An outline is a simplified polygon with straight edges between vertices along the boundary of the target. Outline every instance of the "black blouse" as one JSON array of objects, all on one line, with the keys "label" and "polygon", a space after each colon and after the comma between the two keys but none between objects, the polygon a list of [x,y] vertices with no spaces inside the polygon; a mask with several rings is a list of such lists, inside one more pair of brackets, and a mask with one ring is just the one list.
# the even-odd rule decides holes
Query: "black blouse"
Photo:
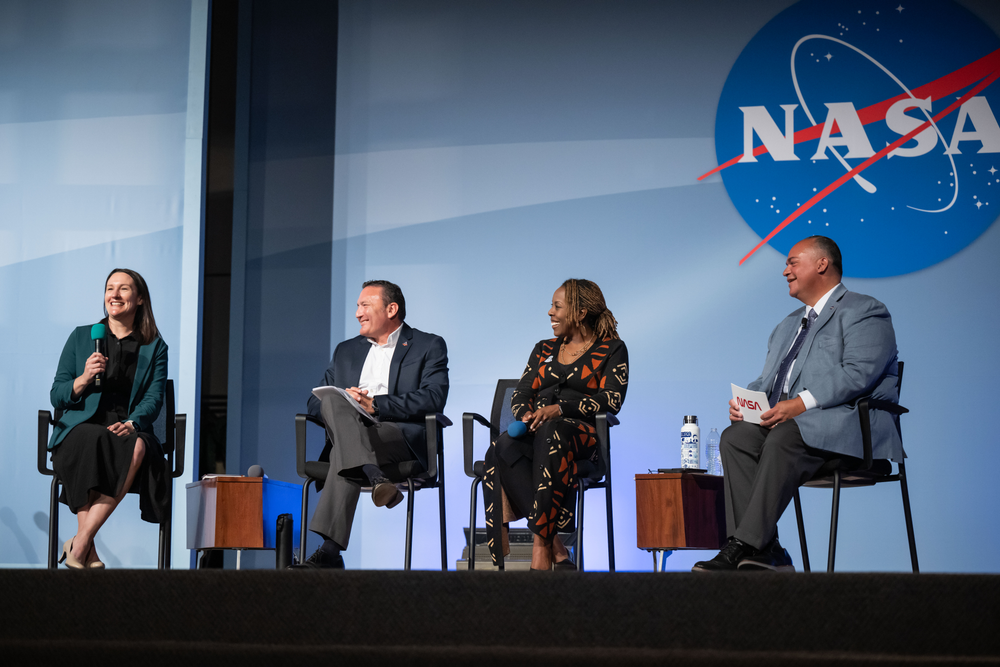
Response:
[{"label": "black blouse", "polygon": [[138,361],[139,342],[133,332],[119,340],[108,328],[106,339],[106,354],[108,361],[101,391],[101,402],[97,414],[102,416],[112,412],[118,415],[118,421],[128,421],[130,399]]}]

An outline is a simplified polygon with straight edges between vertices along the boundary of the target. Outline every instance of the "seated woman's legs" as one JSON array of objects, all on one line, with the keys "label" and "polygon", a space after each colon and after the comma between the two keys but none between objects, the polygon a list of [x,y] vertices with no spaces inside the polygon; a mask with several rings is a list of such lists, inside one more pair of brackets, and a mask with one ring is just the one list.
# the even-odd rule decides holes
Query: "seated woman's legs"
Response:
[{"label": "seated woman's legs", "polygon": [[558,537],[558,532],[572,525],[577,485],[577,461],[589,459],[597,445],[593,427],[577,420],[556,420],[542,425],[536,433],[534,443],[533,472],[535,489],[533,507],[528,517],[528,524],[534,535],[532,558],[532,567],[538,569],[548,569],[554,561],[558,562],[568,558],[568,552]]},{"label": "seated woman's legs", "polygon": [[[568,558],[568,551],[557,536],[559,519],[566,525],[572,522],[576,482],[575,461],[580,457],[589,458],[596,446],[592,427],[576,420],[558,420],[545,423],[534,433],[515,439],[503,433],[488,452],[486,459],[487,476],[483,486],[489,510],[495,502],[499,511],[500,493],[496,485],[499,481],[512,507],[518,516],[528,516],[528,525],[534,534],[532,554],[532,568],[549,569],[553,561],[560,562]],[[497,535],[493,523],[499,520],[500,512],[487,512],[487,523],[492,535]],[[495,561],[501,554],[500,545],[496,542],[491,550]],[[555,517],[551,522],[547,520],[550,516]]]},{"label": "seated woman's legs", "polygon": [[146,447],[140,436],[136,441],[130,466],[123,487],[117,496],[113,497],[91,491],[89,503],[77,511],[78,530],[72,545],[72,552],[74,557],[85,564],[99,560],[93,543],[95,535],[130,489],[140,468],[145,455]]},{"label": "seated woman's legs", "polygon": [[[503,432],[488,450],[485,459],[486,472],[483,484],[486,521],[491,553],[495,566],[506,554],[506,536],[502,533],[505,522],[526,516],[533,501],[533,485],[530,456],[532,433],[516,440]],[[514,516],[504,516],[504,495]]]}]

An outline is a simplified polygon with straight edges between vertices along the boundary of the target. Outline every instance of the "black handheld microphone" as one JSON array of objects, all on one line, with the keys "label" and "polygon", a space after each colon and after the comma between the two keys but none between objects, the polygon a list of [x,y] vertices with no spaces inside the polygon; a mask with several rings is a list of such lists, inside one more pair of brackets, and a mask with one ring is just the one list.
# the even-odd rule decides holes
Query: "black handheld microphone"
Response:
[{"label": "black handheld microphone", "polygon": [[[105,341],[106,329],[105,324],[98,323],[92,326],[91,332],[91,336],[94,343],[94,351],[105,356]],[[96,375],[95,380],[95,386],[100,387],[104,378],[103,372]]]},{"label": "black handheld microphone", "polygon": [[264,472],[264,469],[259,465],[255,464],[250,466],[247,473],[246,477],[260,477],[267,478],[267,476]]}]

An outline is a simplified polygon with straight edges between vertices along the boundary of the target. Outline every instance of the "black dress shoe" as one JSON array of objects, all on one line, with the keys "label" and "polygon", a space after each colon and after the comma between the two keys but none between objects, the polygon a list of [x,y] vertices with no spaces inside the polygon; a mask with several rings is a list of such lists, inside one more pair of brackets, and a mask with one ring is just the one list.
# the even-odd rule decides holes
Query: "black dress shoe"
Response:
[{"label": "black dress shoe", "polygon": [[289,565],[287,569],[345,569],[344,561],[341,554],[332,555],[318,548],[304,563]]},{"label": "black dress shoe", "polygon": [[700,561],[693,566],[692,572],[736,571],[741,561],[757,553],[757,549],[733,537],[719,553],[716,557],[708,561]]},{"label": "black dress shoe", "polygon": [[742,571],[765,570],[794,572],[795,568],[788,553],[775,538],[769,545],[739,562],[738,569]]},{"label": "black dress shoe", "polygon": [[576,571],[577,569],[575,561],[571,560],[569,557],[561,561],[554,561],[552,565],[552,571]]}]

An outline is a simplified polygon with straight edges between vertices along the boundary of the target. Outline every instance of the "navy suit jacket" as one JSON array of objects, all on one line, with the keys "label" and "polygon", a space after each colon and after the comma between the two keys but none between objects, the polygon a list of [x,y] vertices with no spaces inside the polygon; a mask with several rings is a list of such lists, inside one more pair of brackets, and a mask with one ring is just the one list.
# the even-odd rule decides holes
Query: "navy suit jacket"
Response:
[{"label": "navy suit jacket", "polygon": [[[393,422],[399,427],[410,449],[418,460],[426,467],[427,459],[424,419],[427,414],[444,411],[449,387],[447,349],[444,339],[439,336],[414,329],[403,323],[390,365],[388,385],[390,393],[374,397],[381,422]],[[346,388],[358,385],[363,366],[371,346],[367,338],[361,335],[340,343],[336,348],[332,359],[320,385]],[[320,419],[320,401],[311,394],[307,404],[308,414]]]},{"label": "navy suit jacket", "polygon": [[[82,375],[86,361],[94,353],[94,346],[91,336],[91,325],[76,327],[69,337],[64,347],[50,392],[50,399],[54,408],[64,411],[55,425],[48,446],[49,450],[56,447],[73,427],[90,419],[96,412],[100,404],[101,392],[92,382],[76,400],[72,398],[73,383],[78,376]],[[129,419],[135,423],[138,431],[150,432],[163,406],[167,374],[167,344],[158,336],[153,342],[139,347],[137,365],[129,403]]]},{"label": "navy suit jacket", "polygon": [[[828,300],[802,345],[791,373],[788,396],[793,399],[800,391],[809,390],[820,406],[795,417],[804,442],[810,447],[861,458],[863,449],[856,402],[867,396],[894,402],[898,401],[898,370],[896,340],[890,314],[884,305],[872,297],[848,291],[843,285],[839,285]],[[774,380],[781,362],[791,346],[806,311],[801,307],[788,315],[773,331],[768,342],[768,352],[762,376],[748,385],[748,389],[767,392]],[[902,444],[896,425],[896,417],[883,411],[873,410],[871,416],[874,458],[902,460]]]}]

